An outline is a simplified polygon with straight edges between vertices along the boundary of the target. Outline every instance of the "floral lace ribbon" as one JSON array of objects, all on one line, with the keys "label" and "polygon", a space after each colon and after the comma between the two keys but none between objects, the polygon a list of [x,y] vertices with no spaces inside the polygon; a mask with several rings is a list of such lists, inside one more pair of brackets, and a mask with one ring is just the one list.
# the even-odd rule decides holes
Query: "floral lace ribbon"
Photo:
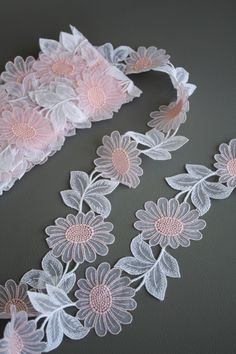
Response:
[{"label": "floral lace ribbon", "polygon": [[[116,49],[109,43],[96,48],[75,28],[71,26],[72,34],[61,32],[59,41],[44,39],[40,39],[40,47],[41,51],[37,60],[30,56],[25,60],[18,56],[13,61],[6,64],[5,71],[1,74],[0,95],[0,195],[11,188],[13,184],[35,165],[44,163],[52,155],[62,147],[66,137],[75,134],[77,128],[90,128],[92,122],[112,118],[113,112],[117,112],[123,103],[130,102],[135,97],[140,96],[141,92],[126,75],[152,70],[165,72],[169,75],[174,87],[177,91],[177,100],[166,106],[161,106],[158,111],[151,113],[152,120],[147,124],[151,127],[163,131],[155,136],[150,131],[145,138],[145,145],[149,148],[142,152],[155,159],[163,160],[170,158],[170,151],[176,150],[186,142],[187,138],[175,136],[178,126],[186,121],[186,114],[189,109],[188,97],[192,94],[196,86],[188,83],[188,73],[182,68],[175,68],[170,62],[165,50],[154,47],[145,48],[140,46],[136,52],[128,46],[121,46]],[[129,177],[127,184],[134,187],[138,181]]]},{"label": "floral lace ribbon", "polygon": [[[92,263],[98,256],[105,256],[108,252],[108,246],[116,240],[112,234],[113,224],[104,220],[110,214],[110,203],[106,197],[121,183],[126,184],[127,171],[121,179],[117,178],[116,162],[112,162],[111,152],[121,148],[122,142],[126,141],[125,148],[135,156],[141,152],[128,135],[121,135],[116,131],[109,136],[104,136],[103,143],[97,150],[100,157],[94,161],[96,166],[90,176],[82,171],[71,171],[70,190],[61,192],[62,198],[66,205],[76,209],[77,214],[70,214],[63,218],[57,218],[54,224],[46,228],[47,242],[50,250],[42,259],[42,269],[38,270],[34,269],[24,274],[19,284],[9,279],[4,286],[0,285],[0,318],[11,318],[4,331],[4,338],[0,340],[0,353],[38,353],[52,351],[62,342],[64,335],[75,340],[83,339],[93,327],[98,336],[121,333],[122,325],[130,324],[133,318],[131,312],[136,309],[137,304],[134,298],[137,292],[144,287],[149,294],[159,300],[164,300],[167,286],[167,278],[180,278],[180,272],[177,260],[172,256],[167,248],[188,247],[191,240],[200,240],[206,223],[201,217],[208,211],[211,205],[211,199],[223,199],[229,197],[236,186],[236,139],[231,140],[229,144],[222,143],[219,148],[220,153],[215,155],[215,170],[202,165],[186,164],[186,172],[166,179],[167,183],[179,193],[172,199],[160,198],[156,202],[148,201],[144,204],[144,208],[136,212],[137,221],[133,224],[138,233],[131,243],[131,256],[120,258],[113,268],[105,261],[96,268],[89,266],[85,272],[85,277],[77,279],[76,269],[85,261]],[[126,165],[127,156],[123,153],[119,158],[119,169]],[[67,309],[72,307],[77,310],[76,314],[67,313]],[[106,159],[100,173],[100,159]],[[138,179],[139,167],[132,171]],[[88,205],[87,212],[82,210]]]},{"label": "floral lace ribbon", "polygon": [[[0,340],[0,353],[28,353],[37,354],[50,351],[58,347],[63,339],[64,335],[72,339],[83,339],[93,327],[99,337],[108,333],[119,334],[123,325],[132,323],[132,312],[136,307],[135,294],[144,286],[149,294],[160,300],[164,299],[168,277],[180,277],[177,260],[167,251],[167,247],[189,246],[191,240],[198,240],[202,237],[201,232],[206,222],[199,218],[210,208],[210,198],[227,198],[236,184],[236,140],[232,140],[229,145],[223,144],[220,148],[221,154],[217,156],[217,172],[200,165],[186,165],[188,173],[166,179],[171,187],[180,191],[174,199],[161,198],[156,202],[146,202],[144,209],[137,211],[137,220],[134,225],[140,234],[131,242],[132,256],[120,259],[113,268],[106,262],[101,263],[96,270],[92,265],[86,269],[85,278],[77,279],[76,269],[84,262],[93,263],[98,256],[107,256],[109,245],[115,241],[112,223],[105,221],[111,211],[111,205],[107,196],[121,184],[134,188],[138,186],[140,177],[143,173],[140,155],[145,155],[155,160],[171,159],[171,153],[186,143],[188,139],[177,134],[180,125],[186,121],[186,114],[189,109],[188,97],[193,93],[195,86],[188,83],[188,73],[182,68],[176,68],[170,63],[165,51],[152,47],[147,48],[141,47],[136,51],[124,46],[114,49],[110,43],[96,49],[72,26],[72,34],[61,33],[60,41],[41,40],[40,44],[42,52],[36,61],[32,58],[24,59],[17,57],[13,63],[8,63],[2,77],[4,83],[0,90],[2,116],[0,122],[1,153],[0,160],[1,191],[9,189],[15,181],[36,163],[43,163],[60,145],[48,145],[48,141],[64,141],[64,137],[75,133],[75,128],[89,126],[91,121],[111,117],[121,104],[130,100],[141,93],[124,74],[153,70],[165,72],[169,75],[177,94],[176,101],[151,113],[151,119],[147,126],[153,128],[145,134],[130,131],[122,135],[117,131],[103,137],[102,144],[97,150],[98,157],[94,160],[95,168],[90,174],[82,171],[71,171],[70,190],[60,192],[65,205],[76,210],[76,214],[72,214],[56,219],[54,224],[46,227],[47,241],[50,250],[42,259],[42,269],[28,271],[17,284],[13,279],[0,286],[0,318],[10,319],[4,331],[4,338]],[[156,257],[152,247],[158,247],[160,253]],[[211,180],[217,173],[221,177],[217,182]],[[78,309],[75,315],[67,308]],[[86,60],[87,70],[82,66]],[[81,70],[80,74],[71,70]],[[104,64],[105,70],[99,71]],[[184,201],[179,201],[186,194]],[[187,201],[191,198],[192,205]]]}]

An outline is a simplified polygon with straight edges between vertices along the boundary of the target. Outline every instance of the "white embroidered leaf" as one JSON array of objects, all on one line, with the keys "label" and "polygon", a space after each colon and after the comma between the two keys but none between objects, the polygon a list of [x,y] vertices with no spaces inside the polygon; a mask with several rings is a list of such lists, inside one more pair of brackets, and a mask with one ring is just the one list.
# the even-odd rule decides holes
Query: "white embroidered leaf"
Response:
[{"label": "white embroidered leaf", "polygon": [[114,51],[114,53],[113,57],[115,62],[117,62],[124,61],[129,55],[133,50],[133,49],[127,46],[121,46],[117,47]]},{"label": "white embroidered leaf", "polygon": [[61,263],[57,258],[52,255],[52,252],[48,252],[44,257],[42,260],[42,267],[44,271],[50,275],[50,277],[58,281],[61,279],[63,272],[63,267]]},{"label": "white embroidered leaf", "polygon": [[111,205],[110,201],[104,196],[102,195],[88,194],[90,195],[85,195],[85,197],[84,199],[92,210],[98,214],[102,215],[106,219],[109,215],[111,211]]},{"label": "white embroidered leaf", "polygon": [[[39,90],[34,92],[33,95],[34,100],[36,101],[39,106],[50,109],[51,108],[52,108],[61,101],[60,97],[55,93],[45,89],[46,90]],[[31,96],[31,93],[30,94]]]},{"label": "white embroidered leaf", "polygon": [[50,297],[47,295],[42,293],[32,292],[29,291],[27,292],[32,305],[38,312],[46,316],[49,316],[53,311],[57,310],[58,306],[57,302],[56,304],[53,298],[51,300]]},{"label": "white embroidered leaf", "polygon": [[140,235],[133,239],[130,246],[133,256],[140,260],[141,260],[149,264],[154,264],[156,260],[153,255],[152,249],[148,243],[144,241]]},{"label": "white embroidered leaf", "polygon": [[181,277],[178,263],[176,259],[166,251],[165,250],[161,257],[159,264],[161,269],[165,275],[169,277],[177,278]]},{"label": "white embroidered leaf", "polygon": [[86,115],[82,112],[78,106],[77,106],[72,102],[65,102],[62,104],[62,108],[64,113],[68,119],[69,121],[74,122],[80,123],[84,122],[88,120]]},{"label": "white embroidered leaf", "polygon": [[149,294],[160,300],[164,300],[166,290],[167,286],[167,280],[166,276],[162,271],[160,267],[159,262],[145,277],[145,287]]},{"label": "white embroidered leaf", "polygon": [[74,209],[79,210],[79,207],[80,193],[75,190],[64,190],[66,191],[61,191],[60,193],[62,197],[64,203],[68,206]]},{"label": "white embroidered leaf", "polygon": [[35,270],[33,269],[25,273],[21,279],[21,282],[28,284],[30,286],[35,289],[41,290],[46,288],[46,284],[50,283],[51,281],[50,276],[43,271],[41,270]]},{"label": "white embroidered leaf", "polygon": [[79,43],[75,39],[73,36],[73,35],[63,32],[61,32],[60,35],[59,40],[61,44],[62,44],[64,48],[68,50],[68,51],[73,53],[76,48],[77,47]]},{"label": "white embroidered leaf", "polygon": [[185,166],[188,173],[192,175],[193,177],[198,178],[203,178],[207,176],[213,172],[213,171],[206,167],[202,165],[190,164],[186,164],[186,166]]},{"label": "white embroidered leaf", "polygon": [[60,318],[60,311],[59,311],[55,313],[49,319],[46,330],[47,341],[47,345],[45,350],[43,351],[47,352],[51,351],[58,347],[61,343],[63,339],[63,331]]},{"label": "white embroidered leaf", "polygon": [[160,131],[155,128],[150,130],[146,133],[146,136],[152,140],[152,145],[150,146],[155,147],[157,145],[161,144],[165,137],[165,135]]},{"label": "white embroidered leaf", "polygon": [[85,327],[80,323],[79,319],[68,314],[64,311],[61,311],[60,314],[60,320],[63,331],[65,335],[71,339],[76,340],[82,339],[83,338],[89,333],[90,329]]},{"label": "white embroidered leaf", "polygon": [[62,131],[65,129],[66,123],[66,117],[63,110],[63,106],[61,105],[60,105],[51,111],[50,115],[50,119],[52,123],[53,127],[54,128],[56,132]]},{"label": "white embroidered leaf", "polygon": [[189,139],[183,136],[175,136],[168,138],[168,139],[161,143],[161,148],[170,151],[174,151],[178,149],[188,142],[189,140]]},{"label": "white embroidered leaf", "polygon": [[199,178],[194,177],[186,173],[185,173],[174,176],[165,178],[167,182],[170,186],[170,187],[176,190],[184,191],[188,191],[192,189],[192,188],[199,180]]},{"label": "white embroidered leaf", "polygon": [[67,294],[71,291],[74,286],[76,281],[76,277],[75,273],[69,273],[64,275],[62,281],[60,283],[59,288],[61,289]]},{"label": "white embroidered leaf", "polygon": [[134,257],[125,257],[123,258],[122,258],[115,264],[115,268],[118,268],[122,270],[131,275],[138,275],[143,274],[150,270],[153,265],[153,263],[149,263],[141,260]]},{"label": "white embroidered leaf", "polygon": [[81,197],[87,187],[89,183],[89,178],[88,174],[82,171],[72,171],[70,177],[70,184],[71,188],[75,191],[77,191],[80,196]]},{"label": "white embroidered leaf", "polygon": [[45,39],[41,38],[39,40],[40,50],[41,48],[42,52],[49,55],[58,51],[61,49],[62,49],[60,43],[54,40],[49,39]]},{"label": "white embroidered leaf", "polygon": [[224,199],[228,197],[232,193],[233,189],[226,186],[221,183],[217,182],[213,182],[203,181],[203,188],[210,198],[217,199]]},{"label": "white embroidered leaf", "polygon": [[199,212],[201,216],[202,215],[204,214],[210,209],[211,203],[210,198],[204,189],[202,183],[198,183],[193,189],[191,195],[191,200],[193,204]]},{"label": "white embroidered leaf", "polygon": [[135,140],[138,144],[144,145],[149,147],[153,146],[153,142],[152,138],[145,135],[146,134],[137,133],[132,131],[128,131],[125,135],[126,135],[130,137]]},{"label": "white embroidered leaf", "polygon": [[171,155],[168,151],[157,146],[157,147],[152,148],[145,151],[145,150],[141,152],[143,153],[151,158],[155,160],[166,160],[171,159]]},{"label": "white embroidered leaf", "polygon": [[189,79],[189,74],[185,69],[181,67],[177,67],[176,69],[175,67],[175,75],[179,83],[187,83]]},{"label": "white embroidered leaf", "polygon": [[61,289],[57,287],[47,284],[46,289],[47,289],[48,297],[53,300],[54,303],[58,305],[56,306],[63,306],[72,303],[72,302],[65,292]]},{"label": "white embroidered leaf", "polygon": [[56,84],[55,89],[56,94],[61,98],[61,100],[69,99],[77,96],[74,90],[69,84],[68,82],[67,84],[65,83],[60,82]]},{"label": "white embroidered leaf", "polygon": [[127,273],[131,275],[138,275],[143,274],[150,270],[153,266],[155,264],[156,260],[153,255],[153,253],[151,247],[146,242],[142,240],[141,236],[139,235],[132,240],[131,245],[131,251],[134,257],[125,257],[121,259],[116,263],[115,267],[121,269]]},{"label": "white embroidered leaf", "polygon": [[119,184],[119,182],[111,180],[101,179],[91,184],[88,188],[86,192],[86,196],[88,195],[95,194],[99,194],[106,195],[112,193],[116,188]]}]

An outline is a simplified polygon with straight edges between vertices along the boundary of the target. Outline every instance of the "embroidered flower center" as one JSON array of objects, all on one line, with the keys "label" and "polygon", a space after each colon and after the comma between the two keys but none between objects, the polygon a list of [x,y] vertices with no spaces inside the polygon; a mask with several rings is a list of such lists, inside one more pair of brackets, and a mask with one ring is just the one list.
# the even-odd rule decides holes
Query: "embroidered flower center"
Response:
[{"label": "embroidered flower center", "polygon": [[92,227],[86,224],[76,224],[78,225],[73,225],[68,228],[66,232],[65,236],[67,240],[73,243],[83,243],[87,241],[92,237],[94,232]]},{"label": "embroidered flower center", "polygon": [[124,175],[129,170],[130,164],[129,157],[126,151],[122,149],[115,149],[112,154],[112,163],[115,169],[119,174]]},{"label": "embroidered flower center", "polygon": [[156,221],[155,226],[156,230],[161,234],[167,236],[176,236],[180,234],[182,232],[183,228],[183,223],[179,220],[175,218],[171,217],[162,217]]},{"label": "embroidered flower center", "polygon": [[13,306],[13,304],[16,308],[17,312],[22,311],[26,311],[27,313],[28,308],[26,304],[21,300],[17,298],[14,298],[10,300],[5,304],[4,310],[6,313],[10,313],[11,306]]},{"label": "embroidered flower center", "polygon": [[151,59],[147,57],[145,57],[138,59],[139,60],[135,63],[134,68],[134,69],[138,71],[138,70],[142,70],[151,66],[152,64],[152,63]]},{"label": "embroidered flower center", "polygon": [[173,119],[181,112],[183,106],[183,102],[182,100],[178,100],[180,101],[176,104],[174,106],[167,114],[168,114],[168,118]]},{"label": "embroidered flower center", "polygon": [[111,293],[109,289],[106,285],[102,284],[96,286],[91,290],[89,299],[91,308],[97,313],[102,314],[108,312],[112,305],[112,298]]},{"label": "embroidered flower center", "polygon": [[62,75],[68,75],[72,73],[74,69],[73,65],[70,64],[65,62],[62,62],[58,61],[60,62],[55,62],[52,66],[52,70],[55,74]]},{"label": "embroidered flower center", "polygon": [[23,342],[19,334],[15,331],[14,331],[11,336],[10,339],[10,348],[9,354],[21,354],[22,350],[23,350],[24,346]]},{"label": "embroidered flower center", "polygon": [[20,123],[15,123],[12,127],[12,131],[15,136],[22,139],[30,139],[36,136],[36,131],[32,126],[31,128],[28,124],[19,122]]},{"label": "embroidered flower center", "polygon": [[230,175],[234,177],[236,177],[236,158],[234,159],[230,159],[232,160],[228,161],[227,165],[227,169]]},{"label": "embroidered flower center", "polygon": [[88,99],[90,104],[96,108],[98,108],[104,106],[106,102],[106,96],[103,90],[103,89],[98,86],[92,86],[88,91]]}]

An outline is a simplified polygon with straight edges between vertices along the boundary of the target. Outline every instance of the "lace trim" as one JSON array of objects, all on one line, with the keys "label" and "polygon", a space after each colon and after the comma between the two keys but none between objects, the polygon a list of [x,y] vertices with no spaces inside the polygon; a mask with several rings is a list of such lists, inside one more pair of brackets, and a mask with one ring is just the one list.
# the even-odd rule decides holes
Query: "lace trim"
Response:
[{"label": "lace trim", "polygon": [[[193,174],[195,179],[190,188],[187,182],[192,176],[184,177],[185,184],[181,183],[180,193],[173,199],[160,198],[157,202],[146,202],[144,210],[137,211],[137,220],[134,227],[140,232],[131,243],[132,256],[120,259],[113,268],[105,261],[96,268],[91,266],[86,269],[85,277],[77,280],[76,269],[85,261],[92,263],[98,256],[105,256],[108,252],[108,246],[114,242],[113,225],[105,220],[111,212],[111,205],[107,196],[115,190],[120,183],[135,189],[138,185],[140,177],[143,173],[141,156],[145,155],[155,160],[171,159],[171,152],[176,150],[187,142],[187,138],[176,135],[180,125],[186,121],[186,113],[189,109],[188,98],[196,87],[188,83],[188,73],[182,68],[174,68],[165,52],[154,47],[145,48],[140,46],[136,52],[128,47],[113,48],[110,43],[97,48],[113,66],[109,66],[109,74],[114,79],[120,81],[125,77],[116,67],[127,73],[155,70],[166,72],[171,78],[173,85],[177,91],[177,100],[166,106],[161,106],[158,111],[151,113],[151,120],[148,124],[152,129],[145,134],[130,131],[122,135],[117,131],[112,132],[110,136],[104,136],[102,144],[97,150],[98,157],[94,160],[95,167],[90,175],[82,171],[72,171],[70,181],[71,189],[60,192],[64,203],[78,212],[56,220],[54,224],[46,227],[47,241],[50,250],[42,260],[42,269],[38,270],[33,269],[24,274],[19,284],[9,279],[4,286],[0,286],[0,317],[11,318],[4,331],[4,337],[0,342],[0,351],[11,353],[33,352],[38,353],[50,351],[59,346],[63,339],[64,335],[72,339],[83,339],[93,327],[98,336],[103,336],[109,333],[118,334],[123,326],[132,322],[132,312],[137,306],[135,295],[143,285],[149,293],[160,300],[164,299],[167,283],[167,277],[180,277],[177,260],[166,251],[166,247],[188,246],[191,240],[200,240],[205,223],[200,217],[203,213],[199,204],[192,202],[196,208],[192,210],[187,200],[201,185],[209,199],[215,196],[223,198],[232,193],[232,188],[217,182],[206,181],[214,174],[201,175],[207,168],[188,164],[188,175]],[[27,58],[24,63],[19,58],[13,63],[7,64],[6,71],[1,77],[5,80],[3,97],[7,94],[6,87],[15,87],[18,82],[24,82],[25,76],[32,75],[31,70],[40,71],[40,85],[48,85],[52,91],[41,91],[38,96],[37,88],[27,99],[48,100],[56,94],[71,91],[62,86],[72,79],[75,72],[74,61],[82,59],[61,52],[61,45],[70,53],[77,52],[80,33],[72,27],[72,35],[61,33],[60,42],[45,40],[41,41],[42,53],[36,65],[33,58]],[[24,142],[30,140],[32,146],[40,146],[41,138],[47,139],[50,132],[49,124],[55,129],[50,118],[56,117],[54,110],[64,107],[64,103],[72,103],[68,97],[52,106],[36,108],[13,107],[12,111],[3,109],[3,122],[12,119],[17,137],[18,146],[30,147]],[[110,87],[109,94],[113,92],[109,80],[99,79],[97,72],[92,71],[84,75],[79,87],[81,102],[85,108],[89,100],[91,117],[106,116],[106,111],[100,109],[106,100],[105,86]],[[219,174],[230,186],[234,180],[234,147],[231,141],[216,159],[220,165],[214,175]],[[60,57],[60,65],[53,63],[51,76],[60,73],[69,77],[48,83],[49,78],[48,73],[44,75],[45,63]],[[11,144],[3,151],[14,152],[14,162],[11,162],[11,169],[20,158],[18,154],[22,152]],[[124,79],[122,89],[130,94],[138,91],[130,80]],[[90,86],[91,79],[98,84],[86,97],[81,91]],[[155,245],[161,248],[159,254],[156,258],[152,249]],[[71,307],[78,310],[75,316],[68,313],[66,309]],[[76,282],[75,301],[71,301],[71,294]],[[5,165],[10,162],[6,152],[2,156]],[[93,50],[86,53],[93,63]],[[170,186],[177,176],[167,179]],[[186,192],[185,202],[178,199]],[[100,85],[105,82],[104,91],[100,90]],[[116,103],[112,94],[109,102]],[[18,81],[11,83],[17,73]],[[49,49],[50,59],[45,54]],[[61,117],[66,115],[64,108]],[[6,100],[6,106],[12,103]],[[88,42],[83,38],[83,44]],[[124,272],[134,277],[130,278]],[[43,339],[46,334],[46,343]]]},{"label": "lace trim", "polygon": [[[148,148],[144,153],[155,159],[170,159],[169,151],[176,149],[185,143],[188,139],[181,137],[175,137],[175,131],[186,119],[186,113],[189,108],[188,98],[195,89],[195,85],[188,84],[188,73],[182,68],[176,68],[169,62],[169,57],[164,50],[153,47],[146,48],[139,47],[137,52],[125,45],[114,49],[110,43],[95,48],[88,41],[77,29],[71,26],[72,34],[61,32],[59,41],[44,39],[40,39],[40,47],[41,51],[37,60],[32,57],[24,59],[17,56],[13,62],[8,62],[4,71],[1,75],[2,82],[0,89],[0,195],[11,188],[15,182],[34,166],[46,162],[48,158],[63,146],[66,137],[76,134],[76,129],[89,128],[92,122],[110,118],[117,112],[123,103],[129,102],[135,97],[140,96],[141,92],[125,74],[136,73],[150,70],[163,71],[169,75],[177,92],[177,100],[166,106],[161,106],[159,110],[151,113],[152,120],[147,124],[164,132],[153,138],[147,135],[142,141]],[[114,155],[114,161],[118,160],[123,151],[117,151]],[[162,145],[163,149],[156,152],[157,144]],[[129,185],[134,187],[137,180]],[[139,135],[134,138],[139,142]],[[121,169],[126,168],[122,164]]]}]

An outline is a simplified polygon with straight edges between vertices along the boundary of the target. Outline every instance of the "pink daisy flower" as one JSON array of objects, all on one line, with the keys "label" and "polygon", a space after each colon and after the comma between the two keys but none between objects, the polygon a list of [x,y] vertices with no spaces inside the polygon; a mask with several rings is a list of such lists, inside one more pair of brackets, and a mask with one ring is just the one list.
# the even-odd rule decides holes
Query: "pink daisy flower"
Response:
[{"label": "pink daisy flower", "polygon": [[75,55],[68,52],[54,52],[49,55],[44,53],[39,55],[39,60],[35,61],[33,67],[41,83],[48,83],[52,81],[57,78],[66,78],[75,81],[80,76],[86,65],[81,56]]},{"label": "pink daisy flower", "polygon": [[179,245],[186,247],[190,245],[190,240],[200,240],[202,237],[200,230],[204,229],[206,225],[205,221],[199,218],[199,212],[196,210],[190,210],[190,206],[187,202],[179,203],[175,198],[168,200],[165,198],[161,198],[155,203],[151,201],[145,203],[145,210],[137,210],[136,215],[139,221],[136,221],[134,225],[137,230],[141,231],[141,235],[144,240],[149,240],[150,245],[154,246],[158,244],[162,247],[169,246],[176,249]]},{"label": "pink daisy flower", "polygon": [[117,80],[110,75],[106,73],[106,69],[102,65],[101,67],[97,67],[86,72],[82,76],[82,80],[78,84],[77,91],[79,99],[79,106],[91,120],[96,121],[104,119],[112,118],[113,112],[117,112],[123,103],[126,102],[126,94],[123,93],[121,88]]},{"label": "pink daisy flower", "polygon": [[13,82],[22,83],[23,79],[29,74],[33,72],[34,72],[33,67],[35,60],[32,56],[27,57],[25,61],[21,56],[17,56],[14,60],[14,62],[9,61],[6,65],[5,68],[6,69],[1,75],[2,80],[6,82]]},{"label": "pink daisy flower", "polygon": [[136,53],[134,50],[126,60],[126,72],[127,74],[143,72],[165,65],[169,62],[169,60],[170,56],[166,54],[166,51],[162,49],[158,49],[152,46],[148,48],[143,47],[139,47]]},{"label": "pink daisy flower", "polygon": [[232,139],[229,144],[224,143],[220,145],[219,149],[220,153],[221,154],[216,154],[214,157],[217,162],[213,165],[217,168],[217,174],[220,176],[219,181],[222,183],[227,183],[227,186],[231,188],[235,188],[236,186],[236,139]]},{"label": "pink daisy flower", "polygon": [[86,279],[79,279],[78,284],[79,290],[76,291],[75,295],[78,299],[76,305],[79,310],[77,315],[79,319],[84,320],[85,327],[90,328],[95,328],[95,331],[98,336],[105,336],[109,332],[112,334],[118,334],[121,330],[121,324],[130,324],[132,321],[132,315],[128,312],[135,309],[137,305],[135,300],[133,298],[135,294],[135,290],[129,286],[131,280],[127,277],[121,277],[121,270],[117,269],[110,269],[110,265],[105,262],[99,265],[97,269],[90,267],[86,269]]},{"label": "pink daisy flower", "polygon": [[95,160],[96,170],[102,173],[103,178],[110,178],[130,187],[135,188],[137,187],[140,181],[139,178],[143,173],[142,167],[139,167],[142,161],[139,156],[140,152],[137,148],[137,143],[133,141],[127,136],[121,136],[118,131],[114,131],[110,136],[104,136],[102,140],[104,144],[97,149],[97,153],[100,157]]},{"label": "pink daisy flower", "polygon": [[28,315],[30,317],[34,317],[37,313],[35,309],[33,307],[29,299],[27,294],[28,288],[27,284],[23,283],[21,283],[17,285],[14,280],[8,280],[5,284],[5,286],[0,285],[0,318],[10,318],[11,312],[11,307],[14,306],[17,312],[21,311],[25,311]]},{"label": "pink daisy flower", "polygon": [[6,326],[4,332],[4,338],[0,340],[0,353],[9,354],[40,354],[44,351],[46,347],[46,343],[42,342],[45,333],[41,330],[37,329],[35,320],[28,321],[26,312],[22,311],[16,313],[14,307],[12,307],[12,317],[11,321]]},{"label": "pink daisy flower", "polygon": [[150,117],[154,119],[148,122],[148,126],[155,128],[162,131],[166,133],[168,131],[177,129],[179,126],[185,122],[187,118],[187,114],[186,114],[189,110],[189,103],[188,98],[184,92],[185,91],[181,91],[180,95],[175,102],[171,102],[168,106],[164,105],[159,107],[159,111],[155,111],[150,114]]},{"label": "pink daisy flower", "polygon": [[52,127],[49,121],[45,118],[38,112],[32,109],[28,109],[14,108],[12,112],[8,111],[4,111],[0,120],[0,145],[6,142],[9,144],[13,144],[20,149],[25,150],[41,150],[46,147],[51,143],[53,136],[53,132]]},{"label": "pink daisy flower", "polygon": [[97,254],[103,256],[105,256],[108,252],[108,245],[113,243],[115,239],[111,232],[114,226],[109,222],[104,222],[103,216],[95,215],[91,210],[87,214],[79,213],[75,216],[70,214],[65,218],[57,218],[54,225],[46,227],[46,232],[49,237],[47,238],[47,242],[50,248],[52,248],[52,252],[55,257],[62,257],[63,262],[68,262],[73,259],[75,262],[82,263],[85,261],[94,262]]}]

